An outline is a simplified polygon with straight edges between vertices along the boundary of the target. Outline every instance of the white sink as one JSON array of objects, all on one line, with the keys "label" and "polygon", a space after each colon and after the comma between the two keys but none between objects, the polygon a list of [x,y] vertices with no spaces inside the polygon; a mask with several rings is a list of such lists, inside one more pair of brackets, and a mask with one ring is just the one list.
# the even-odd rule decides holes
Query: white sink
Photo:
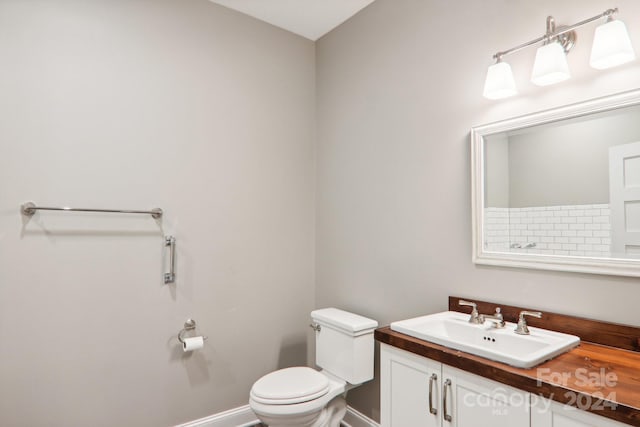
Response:
[{"label": "white sink", "polygon": [[580,341],[579,337],[529,326],[530,335],[520,335],[513,332],[517,324],[506,322],[505,328],[494,328],[492,322],[486,321],[483,325],[469,324],[469,314],[448,311],[391,323],[392,330],[437,344],[521,368],[530,368],[555,357],[579,345]]}]

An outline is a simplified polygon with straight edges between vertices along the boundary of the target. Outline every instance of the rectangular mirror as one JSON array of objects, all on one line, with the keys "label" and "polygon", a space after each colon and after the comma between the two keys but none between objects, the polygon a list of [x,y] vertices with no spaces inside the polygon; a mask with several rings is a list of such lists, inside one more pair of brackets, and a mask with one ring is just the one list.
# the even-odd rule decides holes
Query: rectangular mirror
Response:
[{"label": "rectangular mirror", "polygon": [[484,264],[640,277],[640,91],[633,91],[472,128],[471,136],[472,154],[473,259],[475,263]]}]

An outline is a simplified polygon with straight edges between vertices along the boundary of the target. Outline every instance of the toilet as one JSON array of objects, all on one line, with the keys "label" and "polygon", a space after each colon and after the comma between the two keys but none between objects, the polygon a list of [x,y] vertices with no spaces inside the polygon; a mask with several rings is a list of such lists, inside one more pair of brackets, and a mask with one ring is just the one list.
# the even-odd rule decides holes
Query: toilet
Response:
[{"label": "toilet", "polygon": [[347,407],[345,397],[347,391],[374,378],[374,342],[373,333],[378,324],[375,320],[334,308],[317,309],[311,313],[312,326],[316,331],[316,363],[322,370],[317,370],[307,367],[292,367],[269,373],[255,382],[250,393],[250,406],[261,422],[270,427],[338,427],[346,412]]}]

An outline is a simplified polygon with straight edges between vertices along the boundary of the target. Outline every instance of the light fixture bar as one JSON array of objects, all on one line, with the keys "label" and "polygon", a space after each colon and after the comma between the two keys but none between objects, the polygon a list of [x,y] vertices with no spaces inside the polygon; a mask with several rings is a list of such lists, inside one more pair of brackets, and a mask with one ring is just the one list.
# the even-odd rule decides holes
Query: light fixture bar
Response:
[{"label": "light fixture bar", "polygon": [[618,13],[618,7],[613,9],[609,9],[602,13],[569,26],[563,26],[559,29],[530,41],[504,51],[497,52],[493,57],[497,60],[502,58],[502,57],[521,50],[530,46],[537,44],[546,40],[550,40],[556,37],[574,30],[589,23],[605,17],[610,17],[616,13]]}]

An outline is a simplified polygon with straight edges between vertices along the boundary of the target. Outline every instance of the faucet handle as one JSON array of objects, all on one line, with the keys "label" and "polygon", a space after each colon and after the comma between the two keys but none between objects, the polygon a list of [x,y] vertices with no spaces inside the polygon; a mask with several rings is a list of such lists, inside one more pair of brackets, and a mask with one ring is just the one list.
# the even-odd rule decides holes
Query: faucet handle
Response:
[{"label": "faucet handle", "polygon": [[477,305],[476,303],[464,300],[459,300],[458,304],[461,306],[468,306],[472,307],[472,310],[470,314],[469,323],[476,324],[480,324],[484,323],[484,319],[479,314],[477,309]]},{"label": "faucet handle", "polygon": [[476,303],[464,300],[459,300],[458,304],[461,306],[469,306],[473,307],[474,310],[477,310],[477,305]]},{"label": "faucet handle", "polygon": [[518,322],[515,331],[517,334],[526,335],[530,334],[526,320],[524,316],[530,316],[538,318],[542,317],[542,312],[537,312],[524,310],[520,312]]}]

